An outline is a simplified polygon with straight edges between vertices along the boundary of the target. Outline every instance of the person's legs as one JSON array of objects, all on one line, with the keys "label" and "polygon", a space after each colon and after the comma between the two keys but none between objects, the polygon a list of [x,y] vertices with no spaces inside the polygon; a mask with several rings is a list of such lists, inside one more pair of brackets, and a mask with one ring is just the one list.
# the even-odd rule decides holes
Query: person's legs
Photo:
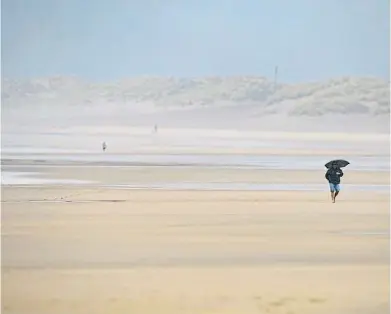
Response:
[{"label": "person's legs", "polygon": [[335,185],[335,190],[334,201],[335,203],[335,199],[340,192],[340,185],[338,184]]},{"label": "person's legs", "polygon": [[330,190],[332,202],[334,203],[335,201],[335,190],[336,192],[335,188],[335,185],[331,183],[329,183]]}]

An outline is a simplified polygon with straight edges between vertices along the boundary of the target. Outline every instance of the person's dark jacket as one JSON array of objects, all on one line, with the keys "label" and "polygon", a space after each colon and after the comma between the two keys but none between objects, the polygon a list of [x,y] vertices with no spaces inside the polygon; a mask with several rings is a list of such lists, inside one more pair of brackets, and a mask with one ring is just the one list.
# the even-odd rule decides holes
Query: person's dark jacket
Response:
[{"label": "person's dark jacket", "polygon": [[342,170],[339,168],[333,169],[335,168],[331,168],[326,172],[325,177],[329,182],[330,183],[335,184],[339,184],[340,182],[340,178],[344,175]]}]

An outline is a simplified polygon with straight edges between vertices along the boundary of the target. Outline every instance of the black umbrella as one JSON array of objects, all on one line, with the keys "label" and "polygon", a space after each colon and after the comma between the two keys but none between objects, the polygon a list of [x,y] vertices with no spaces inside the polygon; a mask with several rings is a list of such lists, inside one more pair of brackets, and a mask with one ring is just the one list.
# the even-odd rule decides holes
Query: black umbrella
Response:
[{"label": "black umbrella", "polygon": [[326,168],[331,168],[333,164],[336,164],[338,168],[346,167],[346,166],[350,164],[348,161],[339,159],[338,160],[334,160],[330,161],[327,163],[325,165]]}]

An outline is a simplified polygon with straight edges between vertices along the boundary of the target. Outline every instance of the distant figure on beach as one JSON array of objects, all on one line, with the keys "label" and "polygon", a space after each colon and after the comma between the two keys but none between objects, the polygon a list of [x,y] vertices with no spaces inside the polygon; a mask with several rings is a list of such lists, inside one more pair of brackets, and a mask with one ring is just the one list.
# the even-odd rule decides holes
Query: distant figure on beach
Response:
[{"label": "distant figure on beach", "polygon": [[154,133],[157,133],[158,131],[158,127],[156,123],[154,126]]},{"label": "distant figure on beach", "polygon": [[333,163],[329,169],[327,171],[324,177],[328,180],[329,184],[332,201],[334,203],[337,196],[340,192],[340,178],[344,175],[342,170],[338,167],[337,163]]},{"label": "distant figure on beach", "polygon": [[107,146],[106,142],[104,142],[102,143],[102,147],[103,153],[107,148]]}]

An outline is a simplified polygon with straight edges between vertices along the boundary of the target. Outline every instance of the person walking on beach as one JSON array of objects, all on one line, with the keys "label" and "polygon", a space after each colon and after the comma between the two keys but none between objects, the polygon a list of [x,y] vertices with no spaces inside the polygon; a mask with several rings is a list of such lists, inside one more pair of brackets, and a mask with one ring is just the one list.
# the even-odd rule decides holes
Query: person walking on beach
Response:
[{"label": "person walking on beach", "polygon": [[103,142],[102,144],[102,148],[103,152],[106,150],[107,146],[106,142]]},{"label": "person walking on beach", "polygon": [[341,179],[340,178],[344,175],[342,170],[338,167],[337,163],[333,163],[329,169],[327,171],[324,177],[328,180],[329,184],[332,201],[334,204],[336,198],[340,192],[340,183]]}]

